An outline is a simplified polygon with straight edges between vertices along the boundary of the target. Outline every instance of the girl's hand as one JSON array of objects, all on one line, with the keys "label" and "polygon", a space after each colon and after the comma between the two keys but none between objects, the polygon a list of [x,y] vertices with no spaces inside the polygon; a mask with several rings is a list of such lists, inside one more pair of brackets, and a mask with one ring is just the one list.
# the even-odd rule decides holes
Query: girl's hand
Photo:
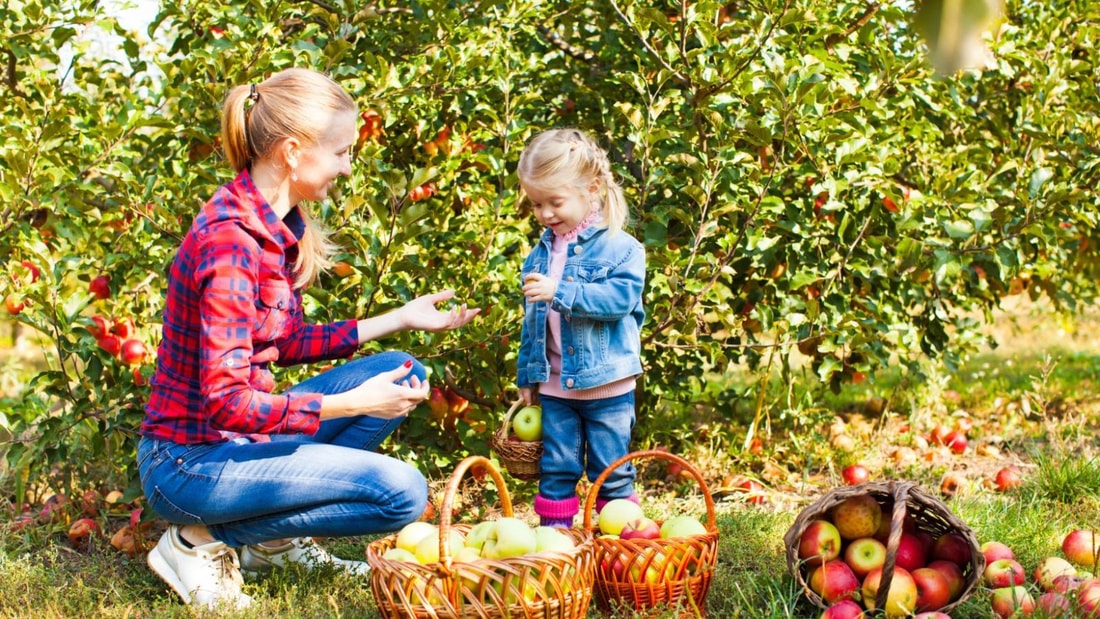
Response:
[{"label": "girl's hand", "polygon": [[519,390],[521,397],[527,407],[538,403],[537,394],[537,390],[529,387],[521,387]]},{"label": "girl's hand", "polygon": [[469,323],[474,317],[480,313],[480,308],[469,308],[464,304],[446,311],[440,311],[435,305],[453,298],[455,294],[454,290],[449,289],[436,293],[420,296],[404,305],[401,309],[402,317],[407,328],[433,332],[445,331],[461,327]]},{"label": "girl's hand", "polygon": [[530,273],[525,276],[522,290],[525,297],[530,301],[539,301],[552,302],[558,283],[558,281],[537,273]]}]

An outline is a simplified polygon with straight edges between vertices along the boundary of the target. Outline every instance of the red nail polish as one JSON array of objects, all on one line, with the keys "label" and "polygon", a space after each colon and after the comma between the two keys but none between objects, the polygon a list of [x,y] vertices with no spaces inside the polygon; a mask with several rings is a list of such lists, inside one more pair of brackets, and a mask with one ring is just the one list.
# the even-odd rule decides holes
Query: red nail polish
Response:
[{"label": "red nail polish", "polygon": [[407,368],[411,368],[412,366],[412,360],[408,360],[404,363],[404,367]]}]

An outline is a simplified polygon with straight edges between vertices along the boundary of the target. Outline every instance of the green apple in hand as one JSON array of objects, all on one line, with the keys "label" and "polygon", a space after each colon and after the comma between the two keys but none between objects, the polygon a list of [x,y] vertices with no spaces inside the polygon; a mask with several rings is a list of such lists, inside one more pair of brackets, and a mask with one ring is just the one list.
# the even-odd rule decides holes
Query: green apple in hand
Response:
[{"label": "green apple in hand", "polygon": [[512,428],[514,433],[519,440],[528,442],[541,440],[542,434],[542,414],[541,407],[536,405],[524,407],[517,412],[513,418],[512,423]]}]

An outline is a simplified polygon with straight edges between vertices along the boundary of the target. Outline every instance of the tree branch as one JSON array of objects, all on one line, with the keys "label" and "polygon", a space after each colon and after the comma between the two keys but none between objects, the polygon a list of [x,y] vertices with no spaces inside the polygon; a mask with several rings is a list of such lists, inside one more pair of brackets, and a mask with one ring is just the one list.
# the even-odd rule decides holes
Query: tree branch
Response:
[{"label": "tree branch", "polygon": [[560,34],[552,30],[547,26],[540,23],[537,27],[539,33],[552,45],[565,53],[569,56],[577,60],[588,63],[593,63],[595,59],[595,53],[590,50],[580,48],[563,39]]},{"label": "tree branch", "polygon": [[650,44],[629,18],[622,10],[616,1],[612,0],[610,3],[622,22],[635,34],[638,40],[644,48],[663,68],[671,73],[675,81],[683,87],[689,90],[694,90],[694,85],[690,77],[685,75],[671,66]]},{"label": "tree branch", "polygon": [[836,44],[845,39],[868,23],[874,15],[878,12],[880,8],[878,4],[872,3],[865,10],[853,23],[848,26],[843,34],[832,34],[825,38],[825,46],[826,50],[830,50]]}]

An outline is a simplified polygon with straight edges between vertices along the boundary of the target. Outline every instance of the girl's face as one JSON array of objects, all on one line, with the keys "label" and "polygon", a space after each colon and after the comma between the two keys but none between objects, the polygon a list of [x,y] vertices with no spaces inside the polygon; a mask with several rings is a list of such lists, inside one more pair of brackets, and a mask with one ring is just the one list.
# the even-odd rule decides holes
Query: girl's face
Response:
[{"label": "girl's face", "polygon": [[524,190],[531,204],[533,213],[540,224],[550,229],[557,235],[564,235],[579,225],[595,208],[596,193],[595,188],[589,188],[586,192],[568,184],[563,184],[551,189],[524,186]]},{"label": "girl's face", "polygon": [[291,190],[296,198],[293,203],[303,200],[317,201],[325,199],[334,180],[340,176],[348,176],[351,172],[351,152],[357,135],[356,128],[357,114],[353,111],[335,113],[327,130],[320,138],[317,144],[302,148],[298,157],[295,173],[297,177],[297,181],[291,181]]}]

